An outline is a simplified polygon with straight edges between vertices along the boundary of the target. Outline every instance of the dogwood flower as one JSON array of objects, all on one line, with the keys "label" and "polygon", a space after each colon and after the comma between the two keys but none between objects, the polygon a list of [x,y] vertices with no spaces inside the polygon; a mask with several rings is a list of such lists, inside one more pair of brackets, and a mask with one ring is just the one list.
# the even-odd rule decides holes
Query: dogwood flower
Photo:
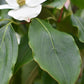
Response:
[{"label": "dogwood flower", "polygon": [[13,9],[9,11],[8,14],[10,16],[16,19],[21,21],[22,20],[26,20],[24,21],[30,22],[30,19],[37,17],[40,13],[42,8],[41,2],[42,3],[47,0],[6,0],[7,4],[0,5],[0,9]]},{"label": "dogwood flower", "polygon": [[70,4],[70,0],[67,0],[65,4],[65,7],[67,10]]}]

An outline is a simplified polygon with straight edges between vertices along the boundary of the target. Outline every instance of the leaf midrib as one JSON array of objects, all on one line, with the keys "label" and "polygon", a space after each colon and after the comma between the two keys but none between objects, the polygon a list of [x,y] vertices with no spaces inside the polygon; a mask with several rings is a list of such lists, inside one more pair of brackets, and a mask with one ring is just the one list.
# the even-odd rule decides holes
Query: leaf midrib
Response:
[{"label": "leaf midrib", "polygon": [[0,50],[4,41],[5,37],[8,27],[11,23],[10,21],[6,26],[5,30],[3,34],[1,43],[0,46]]},{"label": "leaf midrib", "polygon": [[[56,49],[54,45],[53,39],[51,35],[51,34],[43,23],[37,18],[35,19],[41,24],[48,34],[50,38],[53,48],[55,51],[56,54]],[[59,63],[61,68],[64,75],[64,76],[65,82],[66,80],[65,72],[59,59],[57,56],[58,55],[56,55],[58,62]],[[68,82],[66,82],[66,83],[67,83]]]}]

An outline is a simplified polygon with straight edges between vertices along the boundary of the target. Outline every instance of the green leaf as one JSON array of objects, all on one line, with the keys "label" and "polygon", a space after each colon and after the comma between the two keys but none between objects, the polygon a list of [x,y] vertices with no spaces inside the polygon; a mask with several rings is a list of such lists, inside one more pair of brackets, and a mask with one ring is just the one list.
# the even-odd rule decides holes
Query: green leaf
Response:
[{"label": "green leaf", "polygon": [[14,30],[13,30],[12,26],[8,24],[9,25],[7,25],[0,29],[0,83],[3,84],[7,84],[11,77],[13,73],[14,67],[17,59],[18,49],[18,45]]},{"label": "green leaf", "polygon": [[43,71],[39,72],[41,73],[39,77],[38,75],[38,78],[36,78],[33,84],[59,84],[55,81],[57,80],[55,80],[47,73]]},{"label": "green leaf", "polygon": [[51,11],[49,11],[49,9],[45,7],[43,7],[41,12],[39,16],[38,17],[38,18],[43,19],[47,19],[49,17],[54,17]]},{"label": "green leaf", "polygon": [[22,78],[21,80],[22,75],[21,77],[22,73],[21,67],[12,77],[9,83],[10,84],[22,84],[21,82]]},{"label": "green leaf", "polygon": [[81,84],[84,84],[84,72],[83,70],[82,77]]},{"label": "green leaf", "polygon": [[44,71],[48,72],[53,78],[59,82],[59,84],[74,84],[76,81],[80,72],[81,62],[81,58],[79,52],[79,50],[75,43],[74,39],[69,35],[65,33],[59,31],[52,28],[51,25],[42,20],[36,19],[34,19],[31,24],[30,26],[29,33],[29,43],[32,49],[34,59]]},{"label": "green leaf", "polygon": [[71,18],[73,26],[78,28],[78,37],[81,42],[84,42],[84,20],[83,19],[78,17],[74,15],[71,15]]},{"label": "green leaf", "polygon": [[28,38],[29,37],[25,36],[21,38],[21,41],[19,47],[19,51],[18,58],[15,68],[15,72],[23,65],[32,61],[33,60],[32,56],[32,52],[28,44]]},{"label": "green leaf", "polygon": [[78,34],[77,28],[74,28],[71,21],[71,16],[69,16],[67,17],[61,21],[62,22],[55,24],[57,25],[57,29],[64,32],[68,33],[74,36],[77,36]]},{"label": "green leaf", "polygon": [[37,77],[38,73],[38,65],[33,61],[29,63],[22,67],[22,84],[33,84],[35,78]]},{"label": "green leaf", "polygon": [[78,7],[84,9],[84,0],[71,0],[72,3]]},{"label": "green leaf", "polygon": [[42,76],[43,84],[58,84],[55,80],[50,77],[47,73],[43,72]]},{"label": "green leaf", "polygon": [[49,4],[48,5],[52,7],[54,7],[58,9],[61,9],[64,5],[66,1],[67,0],[55,0]]},{"label": "green leaf", "polygon": [[9,22],[7,19],[11,19],[10,15],[9,17],[8,15],[8,11],[10,10],[0,10],[0,27],[4,26],[5,25]]}]

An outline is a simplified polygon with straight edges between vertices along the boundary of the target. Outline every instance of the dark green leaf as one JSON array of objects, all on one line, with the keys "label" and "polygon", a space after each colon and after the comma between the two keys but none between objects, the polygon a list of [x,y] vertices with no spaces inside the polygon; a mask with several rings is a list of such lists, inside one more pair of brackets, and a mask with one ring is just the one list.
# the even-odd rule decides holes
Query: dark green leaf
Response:
[{"label": "dark green leaf", "polygon": [[71,16],[69,16],[67,17],[61,21],[62,22],[55,24],[57,25],[57,29],[61,31],[66,32],[74,36],[77,36],[78,33],[77,28],[74,28],[71,21]]},{"label": "dark green leaf", "polygon": [[22,84],[21,82],[22,78],[21,80],[22,70],[20,68],[12,77],[9,84]]},{"label": "dark green leaf", "polygon": [[15,68],[15,72],[23,65],[27,63],[28,63],[33,60],[32,56],[32,52],[28,44],[28,38],[29,37],[26,36],[22,37],[19,47],[19,51],[18,58]]},{"label": "dark green leaf", "polygon": [[43,82],[43,84],[58,84],[55,80],[50,77],[47,73],[43,72],[42,76]]},{"label": "dark green leaf", "polygon": [[33,61],[29,63],[22,67],[22,84],[33,84],[34,79],[35,79],[38,74],[38,65]]},{"label": "dark green leaf", "polygon": [[40,78],[39,76],[36,80],[35,78],[34,84],[59,84],[55,81],[57,80],[55,80],[50,76],[48,75],[50,74],[45,73],[47,72],[41,71]]},{"label": "dark green leaf", "polygon": [[83,8],[84,10],[84,0],[71,0],[72,3],[80,8]]}]

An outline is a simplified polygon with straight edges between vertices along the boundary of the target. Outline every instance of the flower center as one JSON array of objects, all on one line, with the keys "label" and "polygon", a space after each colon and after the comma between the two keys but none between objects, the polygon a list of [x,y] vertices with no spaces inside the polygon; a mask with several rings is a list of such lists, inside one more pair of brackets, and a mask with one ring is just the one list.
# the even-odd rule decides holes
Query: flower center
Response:
[{"label": "flower center", "polygon": [[25,0],[17,0],[17,2],[19,5],[20,6],[26,5],[25,4]]}]

